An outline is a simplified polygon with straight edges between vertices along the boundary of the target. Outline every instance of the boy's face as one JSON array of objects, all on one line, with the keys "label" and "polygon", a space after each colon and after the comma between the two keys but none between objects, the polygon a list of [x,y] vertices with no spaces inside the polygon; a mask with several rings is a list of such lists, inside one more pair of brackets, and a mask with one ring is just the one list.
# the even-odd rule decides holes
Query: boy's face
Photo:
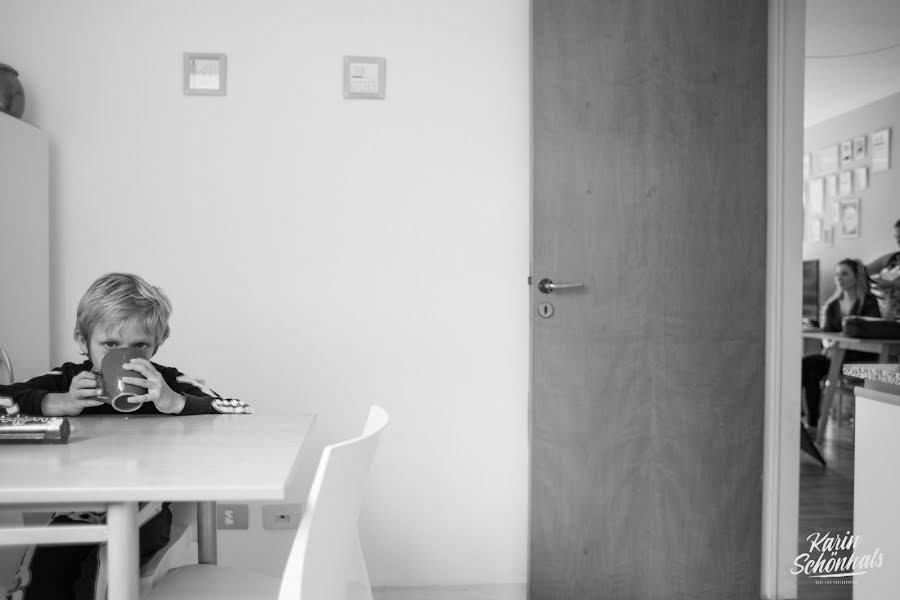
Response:
[{"label": "boy's face", "polygon": [[141,325],[132,319],[124,323],[118,328],[108,329],[102,322],[95,325],[90,335],[89,341],[81,339],[77,341],[82,352],[87,354],[91,360],[94,368],[99,369],[104,356],[111,350],[117,348],[136,348],[142,352],[142,357],[149,360],[155,353],[156,349],[154,337],[147,333]]}]

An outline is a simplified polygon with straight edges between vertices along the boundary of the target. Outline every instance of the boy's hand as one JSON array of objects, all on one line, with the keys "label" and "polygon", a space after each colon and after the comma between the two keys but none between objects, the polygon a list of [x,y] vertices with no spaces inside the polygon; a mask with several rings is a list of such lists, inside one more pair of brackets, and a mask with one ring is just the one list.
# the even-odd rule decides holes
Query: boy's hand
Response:
[{"label": "boy's hand", "polygon": [[147,359],[135,358],[128,363],[124,363],[123,369],[135,371],[141,374],[144,378],[134,377],[122,377],[123,382],[139,386],[148,389],[146,394],[128,398],[128,402],[132,403],[153,402],[158,410],[163,413],[178,414],[183,410],[185,403],[185,398],[171,389],[162,376]]},{"label": "boy's hand", "polygon": [[96,398],[102,393],[96,373],[85,371],[76,375],[73,379],[68,393],[50,393],[45,396],[42,405],[42,413],[46,416],[75,416],[80,414],[84,408],[102,405],[104,403]]}]

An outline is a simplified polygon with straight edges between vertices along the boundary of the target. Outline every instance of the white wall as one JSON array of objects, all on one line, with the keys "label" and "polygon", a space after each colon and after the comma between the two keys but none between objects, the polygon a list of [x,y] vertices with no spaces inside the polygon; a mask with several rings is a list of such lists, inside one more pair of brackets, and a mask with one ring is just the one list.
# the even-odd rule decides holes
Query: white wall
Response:
[{"label": "white wall", "polygon": [[[895,154],[891,156],[891,168],[885,171],[869,174],[869,188],[850,197],[860,197],[860,212],[861,216],[860,237],[853,239],[842,239],[836,234],[832,244],[803,242],[803,259],[819,259],[820,279],[820,305],[835,291],[834,266],[841,260],[848,257],[861,259],[867,263],[889,252],[896,251],[897,247],[893,237],[893,225],[900,217],[900,172]],[[900,92],[806,129],[804,143],[804,152],[812,152],[861,135],[866,135],[884,128],[891,128],[891,153],[896,154],[896,136],[900,134]]]},{"label": "white wall", "polygon": [[[175,2],[0,0],[0,60],[17,68],[27,94],[26,120],[48,131],[51,141],[51,341],[53,362],[79,359],[71,334],[77,300],[95,276],[113,270],[135,271],[166,290],[174,301],[173,335],[156,358],[207,378],[218,391],[250,401],[260,414],[317,412],[319,420],[291,496],[301,500],[323,444],[357,432],[370,402],[385,405],[393,420],[376,460],[361,529],[374,585],[522,582],[526,573],[529,139],[529,4],[520,0],[341,1],[233,0]],[[288,534],[261,530],[258,505],[252,507],[250,532],[220,532],[220,561],[278,573],[286,557]],[[228,54],[228,96],[186,97],[181,88],[183,51],[223,52]],[[342,100],[341,57],[349,54],[387,57],[387,98],[383,101]]]},{"label": "white wall", "polygon": [[900,90],[900,47],[896,46],[900,29],[900,4],[894,0],[812,0],[807,3],[804,83],[806,92],[803,123],[808,127],[896,93]]}]

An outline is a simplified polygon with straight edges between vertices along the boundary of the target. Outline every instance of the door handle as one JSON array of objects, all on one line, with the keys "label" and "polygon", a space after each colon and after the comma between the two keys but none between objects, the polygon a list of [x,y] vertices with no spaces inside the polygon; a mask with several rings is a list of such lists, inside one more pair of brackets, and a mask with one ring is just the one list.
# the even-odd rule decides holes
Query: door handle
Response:
[{"label": "door handle", "polygon": [[538,289],[543,293],[548,294],[556,290],[572,289],[577,288],[583,288],[585,284],[581,282],[561,283],[554,283],[551,279],[545,278],[538,283]]}]

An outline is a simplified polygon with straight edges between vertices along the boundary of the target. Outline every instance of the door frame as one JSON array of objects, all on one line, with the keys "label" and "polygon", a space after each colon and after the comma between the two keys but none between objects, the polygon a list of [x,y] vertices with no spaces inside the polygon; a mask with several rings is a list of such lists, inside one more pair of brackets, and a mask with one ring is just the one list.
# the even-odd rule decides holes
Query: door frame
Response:
[{"label": "door frame", "polygon": [[799,429],[800,425],[799,396],[799,358],[802,352],[798,325],[801,312],[802,278],[802,177],[805,29],[806,0],[769,0],[768,65],[767,261],[766,318],[766,353],[761,592],[763,600],[797,598],[797,580],[789,571],[797,552],[799,517]]}]

